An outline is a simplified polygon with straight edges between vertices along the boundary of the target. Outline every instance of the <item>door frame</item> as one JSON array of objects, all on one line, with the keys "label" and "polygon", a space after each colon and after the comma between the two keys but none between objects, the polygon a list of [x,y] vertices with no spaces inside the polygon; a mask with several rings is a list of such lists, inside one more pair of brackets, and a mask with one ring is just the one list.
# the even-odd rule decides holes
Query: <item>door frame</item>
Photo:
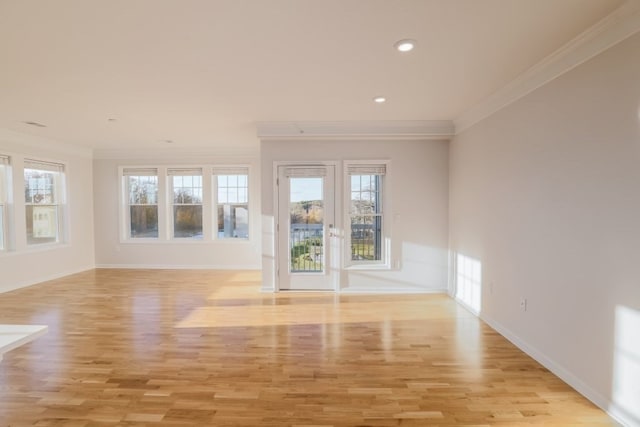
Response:
[{"label": "door frame", "polygon": [[342,226],[343,218],[342,211],[343,175],[340,171],[341,166],[341,162],[337,160],[307,161],[285,161],[282,160],[273,162],[273,187],[274,235],[274,292],[280,292],[280,258],[282,250],[280,247],[280,215],[282,207],[279,206],[279,171],[280,167],[287,167],[334,166],[334,189],[333,193],[334,201],[334,224],[335,236],[327,238],[331,248],[330,253],[331,262],[328,268],[332,268],[336,270],[333,276],[333,289],[327,290],[307,291],[299,290],[299,292],[336,292],[340,290],[340,281],[342,269],[343,249],[343,239]]}]

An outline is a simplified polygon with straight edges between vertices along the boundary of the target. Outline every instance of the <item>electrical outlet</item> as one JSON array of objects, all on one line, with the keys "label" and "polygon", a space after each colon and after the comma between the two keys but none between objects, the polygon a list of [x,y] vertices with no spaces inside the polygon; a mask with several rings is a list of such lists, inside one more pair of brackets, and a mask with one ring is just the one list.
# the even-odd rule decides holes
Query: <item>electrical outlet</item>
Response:
[{"label": "electrical outlet", "polygon": [[527,299],[523,297],[521,297],[520,302],[520,307],[522,311],[527,311]]}]

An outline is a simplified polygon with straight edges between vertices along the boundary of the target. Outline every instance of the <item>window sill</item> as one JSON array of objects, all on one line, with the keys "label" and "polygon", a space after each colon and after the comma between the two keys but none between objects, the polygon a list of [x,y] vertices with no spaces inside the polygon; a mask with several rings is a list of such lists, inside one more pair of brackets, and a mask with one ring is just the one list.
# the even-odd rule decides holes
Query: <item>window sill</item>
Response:
[{"label": "window sill", "polygon": [[250,239],[246,238],[227,238],[223,239],[216,239],[211,241],[214,242],[221,242],[228,243],[226,242],[241,243],[249,243],[250,241]]},{"label": "window sill", "polygon": [[348,271],[353,270],[357,271],[368,270],[391,270],[391,266],[385,263],[386,264],[355,264],[349,265],[344,268]]},{"label": "window sill", "polygon": [[120,240],[120,244],[127,245],[129,244],[134,245],[183,245],[181,244],[190,245],[197,245],[226,243],[230,242],[233,244],[248,244],[252,242],[250,239],[215,239],[217,240],[209,239],[171,239],[167,240],[163,239],[132,239]]},{"label": "window sill", "polygon": [[27,246],[26,248],[19,250],[7,250],[9,249],[0,250],[0,258],[5,258],[16,256],[26,255],[31,254],[42,252],[47,252],[60,249],[65,249],[70,247],[70,244],[66,243],[48,243],[46,244],[42,244],[31,246]]}]

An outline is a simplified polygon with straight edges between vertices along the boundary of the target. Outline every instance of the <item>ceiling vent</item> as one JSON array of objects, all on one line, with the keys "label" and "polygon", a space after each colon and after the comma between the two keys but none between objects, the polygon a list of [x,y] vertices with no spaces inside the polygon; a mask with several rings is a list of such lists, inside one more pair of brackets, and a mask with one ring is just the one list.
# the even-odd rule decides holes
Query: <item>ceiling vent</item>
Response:
[{"label": "ceiling vent", "polygon": [[22,123],[33,126],[43,128],[48,127],[45,125],[37,122],[31,121],[25,121]]}]

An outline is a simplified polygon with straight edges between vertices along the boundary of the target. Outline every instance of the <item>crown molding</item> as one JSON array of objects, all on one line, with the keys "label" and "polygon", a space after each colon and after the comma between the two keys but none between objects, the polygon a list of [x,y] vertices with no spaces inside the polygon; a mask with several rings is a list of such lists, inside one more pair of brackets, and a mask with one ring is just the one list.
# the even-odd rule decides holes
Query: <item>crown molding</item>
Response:
[{"label": "crown molding", "polygon": [[397,138],[408,139],[450,139],[454,134],[453,122],[446,120],[425,120],[421,121],[338,121],[316,122],[256,122],[257,135],[261,141],[279,139],[352,139],[356,138],[385,139]]},{"label": "crown molding", "polygon": [[544,59],[526,71],[510,83],[492,94],[482,102],[466,111],[454,120],[456,135],[462,132],[547,83],[585,62],[602,52],[640,31],[640,0],[628,0],[610,14]]},{"label": "crown molding", "polygon": [[258,158],[260,154],[258,145],[254,147],[218,148],[182,148],[178,147],[154,149],[133,148],[131,149],[93,149],[93,158],[103,160],[171,160],[191,158],[196,159],[210,158],[214,157],[217,159],[254,159]]}]

